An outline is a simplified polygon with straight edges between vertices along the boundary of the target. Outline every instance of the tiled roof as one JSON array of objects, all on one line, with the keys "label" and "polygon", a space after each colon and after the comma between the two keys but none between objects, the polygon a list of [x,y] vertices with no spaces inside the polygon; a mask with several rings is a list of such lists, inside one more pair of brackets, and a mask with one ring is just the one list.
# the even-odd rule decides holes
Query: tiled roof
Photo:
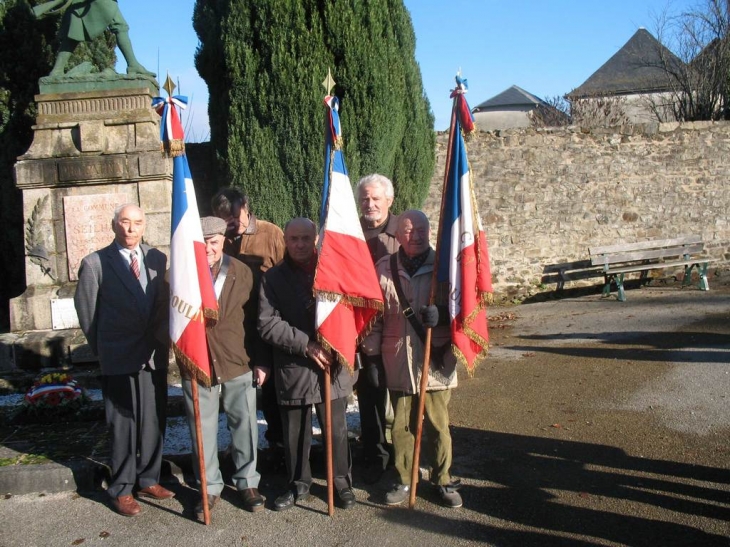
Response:
[{"label": "tiled roof", "polygon": [[666,58],[668,63],[681,65],[682,61],[666,48],[644,28],[640,28],[618,52],[614,55],[582,84],[567,95],[574,97],[597,95],[619,94],[666,91],[670,89],[669,79],[665,71],[660,68],[662,55]]},{"label": "tiled roof", "polygon": [[515,85],[514,85],[495,96],[483,102],[472,109],[473,112],[476,112],[510,106],[522,106],[526,105],[535,106],[545,104],[543,100]]}]

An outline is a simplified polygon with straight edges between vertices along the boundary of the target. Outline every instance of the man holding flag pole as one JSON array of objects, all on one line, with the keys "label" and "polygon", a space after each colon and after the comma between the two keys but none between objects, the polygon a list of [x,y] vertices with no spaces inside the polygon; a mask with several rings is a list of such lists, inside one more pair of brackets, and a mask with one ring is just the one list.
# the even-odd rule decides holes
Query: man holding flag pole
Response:
[{"label": "man holding flag pole", "polygon": [[409,211],[401,215],[398,232],[401,250],[389,258],[382,259],[376,266],[385,295],[385,310],[382,322],[378,323],[363,345],[364,351],[373,358],[382,358],[396,418],[392,430],[396,461],[401,481],[386,496],[386,504],[397,505],[409,498],[409,507],[414,508],[418,481],[420,448],[424,422],[428,429],[432,468],[431,481],[437,485],[443,504],[448,507],[460,507],[459,482],[450,478],[451,440],[448,431],[448,404],[450,389],[456,386],[456,361],[461,362],[471,376],[476,365],[486,357],[488,348],[487,307],[492,295],[491,277],[485,230],[482,226],[473,192],[463,133],[468,133],[475,128],[465,96],[467,82],[458,75],[451,95],[454,100],[436,250],[429,249],[430,232],[427,218],[420,211]]},{"label": "man holding flag pole", "polygon": [[[306,420],[303,437],[299,426],[293,426],[291,405],[307,403],[311,417],[311,400],[318,404],[318,414],[324,414],[324,432],[327,461],[328,515],[334,515],[334,491],[336,487],[341,506],[346,509],[354,505],[355,497],[351,487],[351,460],[344,417],[343,396],[352,392],[353,372],[357,344],[382,308],[382,296],[358,218],[357,209],[344,160],[337,97],[329,94],[335,83],[329,71],[323,85],[328,92],[324,100],[327,109],[325,164],[319,235],[308,219],[292,219],[284,229],[286,252],[284,261],[266,272],[261,288],[259,330],[263,339],[274,346],[274,372],[282,411],[288,471],[293,484],[289,491],[275,501],[276,509],[287,509],[309,492],[308,462],[302,461],[306,454],[293,458],[293,441],[308,440]],[[292,396],[305,382],[293,382],[295,374],[304,374],[306,368],[318,378],[304,396]],[[313,293],[315,299],[306,298]]]}]

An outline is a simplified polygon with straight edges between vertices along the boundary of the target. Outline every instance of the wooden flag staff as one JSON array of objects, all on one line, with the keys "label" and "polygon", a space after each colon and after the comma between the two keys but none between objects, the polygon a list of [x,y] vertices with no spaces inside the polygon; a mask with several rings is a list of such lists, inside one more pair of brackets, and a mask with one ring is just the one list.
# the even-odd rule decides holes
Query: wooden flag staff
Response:
[{"label": "wooden flag staff", "polygon": [[[424,345],[424,358],[419,389],[417,422],[414,447],[409,500],[409,508],[414,509],[417,487],[419,479],[420,449],[422,439],[423,423],[425,412],[425,401],[427,390],[431,348],[432,329],[427,327]],[[447,151],[446,164],[439,217],[440,220],[443,215],[446,194],[445,190],[448,180],[448,171],[451,164],[451,159],[456,118],[456,98],[452,106],[452,113]],[[434,304],[437,288],[437,276],[439,265],[439,248],[442,235],[442,223],[439,222],[430,291],[429,304]]]},{"label": "wooden flag staff", "polygon": [[328,501],[328,514],[330,517],[334,515],[334,488],[333,465],[332,436],[331,418],[332,414],[331,405],[331,377],[330,368],[329,366],[324,369],[324,394],[325,416],[325,424],[324,432],[325,436],[326,464],[327,497]]},{"label": "wooden flag staff", "polygon": [[198,383],[195,378],[191,378],[191,387],[194,410],[194,415],[198,461],[199,475],[201,488],[200,489],[201,494],[204,519],[204,525],[210,525],[210,509],[208,504],[207,487],[207,481],[203,446],[201,420],[199,404]]}]

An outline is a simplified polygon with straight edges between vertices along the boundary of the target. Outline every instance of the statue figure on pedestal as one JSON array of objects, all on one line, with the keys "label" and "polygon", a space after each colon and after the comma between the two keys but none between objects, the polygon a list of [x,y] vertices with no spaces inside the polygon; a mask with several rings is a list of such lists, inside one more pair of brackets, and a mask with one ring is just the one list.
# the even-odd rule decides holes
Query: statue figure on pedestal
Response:
[{"label": "statue figure on pedestal", "polygon": [[63,18],[59,32],[60,46],[54,66],[48,77],[60,77],[64,75],[66,66],[76,46],[81,42],[93,40],[108,28],[116,37],[117,44],[127,63],[127,74],[135,74],[154,78],[155,74],[145,69],[136,59],[129,36],[129,27],[119,8],[117,0],[50,0],[33,8],[33,13],[38,18],[61,14]]}]

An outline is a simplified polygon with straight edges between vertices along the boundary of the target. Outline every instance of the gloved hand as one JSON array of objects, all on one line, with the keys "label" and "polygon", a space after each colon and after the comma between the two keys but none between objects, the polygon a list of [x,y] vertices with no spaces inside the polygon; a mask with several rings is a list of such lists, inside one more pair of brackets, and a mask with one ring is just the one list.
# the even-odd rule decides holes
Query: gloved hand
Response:
[{"label": "gloved hand", "polygon": [[363,372],[365,375],[367,382],[373,387],[377,388],[384,387],[385,381],[383,360],[382,359],[382,355],[373,355],[371,356],[364,356],[363,363],[364,361],[364,367]]},{"label": "gloved hand", "polygon": [[422,325],[426,328],[432,328],[437,326],[439,317],[439,313],[438,309],[436,305],[431,305],[427,306],[422,306],[419,311],[421,318]]}]

